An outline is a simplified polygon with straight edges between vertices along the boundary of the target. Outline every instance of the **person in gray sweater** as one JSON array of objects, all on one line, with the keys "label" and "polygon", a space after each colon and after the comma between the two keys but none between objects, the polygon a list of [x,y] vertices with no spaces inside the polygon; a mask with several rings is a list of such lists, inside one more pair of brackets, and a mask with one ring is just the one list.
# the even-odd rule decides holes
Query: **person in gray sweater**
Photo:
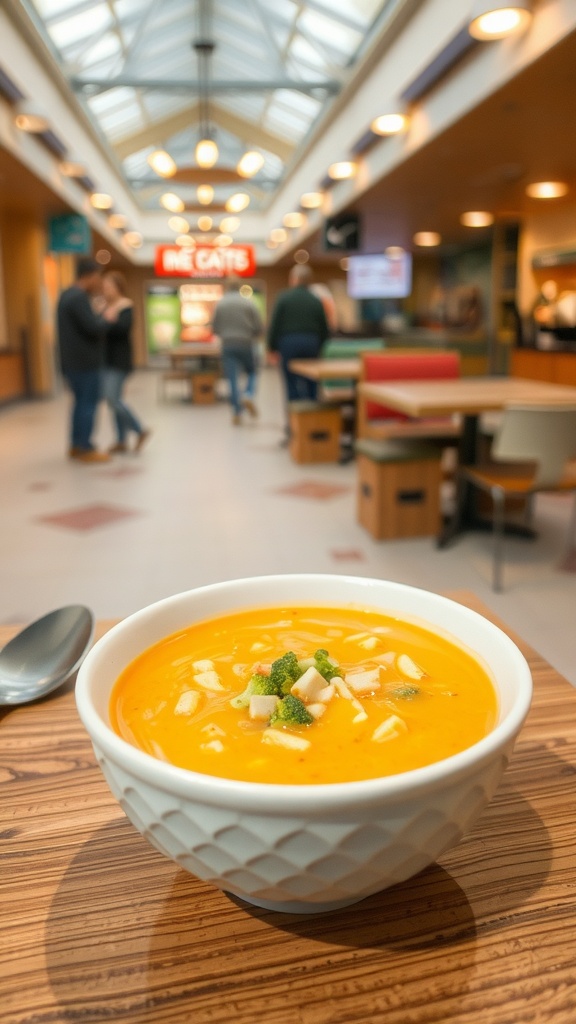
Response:
[{"label": "person in gray sweater", "polygon": [[[240,425],[242,418],[242,410],[246,410],[253,416],[257,416],[257,408],[254,401],[257,379],[257,361],[255,347],[256,340],[264,333],[264,326],[256,304],[249,298],[241,295],[242,280],[231,276],[225,283],[225,293],[216,306],[212,323],[212,331],[221,339],[223,371],[230,387],[230,400],[233,411],[233,424]],[[242,395],[240,390],[239,377],[243,371],[247,377]]]}]

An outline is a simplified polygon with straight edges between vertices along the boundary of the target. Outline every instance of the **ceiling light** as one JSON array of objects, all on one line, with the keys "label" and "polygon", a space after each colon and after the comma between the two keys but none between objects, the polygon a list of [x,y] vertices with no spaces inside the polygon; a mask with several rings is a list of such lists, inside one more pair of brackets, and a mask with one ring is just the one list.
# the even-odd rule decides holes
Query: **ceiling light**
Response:
[{"label": "ceiling light", "polygon": [[206,138],[199,140],[195,150],[195,158],[198,165],[204,169],[208,169],[214,166],[217,162],[219,153],[218,148],[214,140]]},{"label": "ceiling light", "polygon": [[108,264],[111,260],[111,254],[108,250],[104,249],[100,249],[95,253],[95,258],[98,263],[102,265]]},{"label": "ceiling light", "polygon": [[86,164],[77,159],[69,157],[59,162],[58,169],[63,176],[73,178],[82,178],[88,175],[88,170]]},{"label": "ceiling light", "polygon": [[401,259],[405,255],[405,251],[403,246],[392,245],[385,248],[384,255],[389,259]]},{"label": "ceiling light", "polygon": [[351,178],[355,176],[357,170],[357,166],[354,162],[346,161],[342,161],[331,164],[328,170],[328,174],[331,179],[336,180],[343,180]]},{"label": "ceiling light", "polygon": [[95,209],[102,210],[106,210],[111,208],[113,204],[113,199],[109,194],[96,192],[91,194],[90,199],[90,203]]},{"label": "ceiling light", "polygon": [[221,233],[215,237],[214,242],[215,245],[221,247],[227,247],[233,244],[233,237],[226,233]]},{"label": "ceiling light", "polygon": [[111,228],[116,229],[122,229],[126,226],[127,222],[127,217],[120,213],[112,213],[108,219],[108,224]]},{"label": "ceiling light", "polygon": [[14,121],[17,127],[23,131],[31,133],[41,133],[50,129],[50,121],[46,113],[34,103],[27,100],[22,100],[14,106],[15,114]]},{"label": "ceiling light", "polygon": [[270,231],[270,239],[276,244],[284,242],[287,238],[287,231],[283,228],[275,228]]},{"label": "ceiling light", "polygon": [[156,150],[147,157],[147,161],[150,167],[159,175],[166,178],[171,177],[175,174],[177,169],[176,164],[168,152],[161,150]]},{"label": "ceiling light", "polygon": [[250,298],[254,295],[254,290],[251,286],[247,284],[243,284],[239,290],[241,295],[245,298]]},{"label": "ceiling light", "polygon": [[229,197],[225,204],[225,207],[228,212],[237,213],[247,208],[250,202],[250,197],[247,193],[239,192]]},{"label": "ceiling light", "polygon": [[239,229],[241,221],[238,217],[231,216],[223,218],[219,225],[220,231],[226,234],[233,234]]},{"label": "ceiling light", "polygon": [[545,199],[556,198],[566,195],[568,191],[568,187],[566,183],[558,181],[544,181],[529,184],[526,188],[526,194],[533,198]]},{"label": "ceiling light", "polygon": [[275,240],[270,237],[269,237],[266,243],[267,248],[272,249],[273,249],[277,248],[278,244]]},{"label": "ceiling light", "polygon": [[236,169],[238,174],[242,177],[249,178],[256,174],[262,167],[264,163],[264,158],[262,154],[256,151],[247,151],[239,161]]},{"label": "ceiling light", "polygon": [[168,225],[172,231],[178,234],[184,234],[190,231],[190,226],[187,220],[183,217],[176,215],[169,218]]},{"label": "ceiling light", "polygon": [[294,212],[290,212],[284,215],[283,220],[284,226],[288,228],[296,228],[301,227],[305,220],[304,214],[295,210]]},{"label": "ceiling light", "polygon": [[299,264],[304,264],[308,262],[310,258],[308,251],[304,249],[300,249],[295,252],[294,257],[294,261]]},{"label": "ceiling light", "polygon": [[183,211],[185,207],[185,205],[182,199],[174,193],[168,192],[162,195],[159,200],[161,205],[170,212],[179,213]]},{"label": "ceiling light", "polygon": [[143,242],[142,236],[139,232],[135,231],[130,231],[125,233],[124,238],[125,242],[133,248],[138,248],[142,246]]},{"label": "ceiling light", "polygon": [[188,234],[180,234],[175,238],[175,242],[179,247],[194,248],[196,243],[193,237]]},{"label": "ceiling light", "polygon": [[196,192],[198,201],[201,205],[209,205],[212,201],[214,197],[214,188],[210,185],[199,185]]},{"label": "ceiling light", "polygon": [[210,231],[212,227],[213,222],[212,218],[206,215],[203,215],[198,218],[197,225],[199,230],[205,232]]},{"label": "ceiling light", "polygon": [[468,227],[481,228],[493,224],[494,220],[494,215],[486,211],[469,211],[461,214],[459,219],[461,224]]},{"label": "ceiling light", "polygon": [[318,208],[322,205],[324,196],[322,192],[310,192],[302,195],[300,201],[301,206],[307,209],[311,209]]},{"label": "ceiling light", "polygon": [[432,231],[422,231],[416,233],[413,237],[413,241],[415,245],[423,247],[431,247],[438,246],[441,241],[441,236],[439,233]]},{"label": "ceiling light", "polygon": [[479,0],[473,7],[469,29],[470,34],[475,38],[481,40],[488,40],[499,39],[513,33],[524,31],[529,25],[532,13],[531,8],[531,0]]},{"label": "ceiling light", "polygon": [[401,132],[406,128],[408,121],[406,115],[400,112],[391,112],[376,117],[371,123],[371,130],[376,134],[386,136],[397,134]]}]

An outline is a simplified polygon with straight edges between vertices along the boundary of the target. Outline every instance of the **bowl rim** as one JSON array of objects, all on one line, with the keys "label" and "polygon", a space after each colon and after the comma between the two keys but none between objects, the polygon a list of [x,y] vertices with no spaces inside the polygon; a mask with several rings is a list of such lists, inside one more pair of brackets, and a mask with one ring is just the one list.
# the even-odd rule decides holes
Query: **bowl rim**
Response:
[{"label": "bowl rim", "polygon": [[[257,576],[210,584],[175,594],[148,605],[121,620],[103,635],[90,650],[78,673],[75,695],[78,714],[94,745],[102,754],[146,784],[177,796],[213,806],[236,805],[244,811],[281,814],[303,812],[312,808],[329,812],[335,808],[351,808],[357,803],[378,805],[384,798],[392,803],[419,798],[429,790],[476,772],[485,764],[493,761],[499,751],[504,755],[511,747],[530,709],[533,686],[531,673],[526,659],[512,639],[491,621],[472,609],[440,594],[394,581],[334,574],[310,573]],[[388,587],[396,593],[419,595],[459,615],[470,623],[481,623],[510,661],[518,678],[518,695],[506,716],[484,737],[466,749],[429,765],[393,775],[356,781],[314,784],[290,784],[251,782],[207,775],[163,761],[137,748],[117,734],[96,709],[91,692],[91,669],[125,631],[145,623],[159,612],[211,593],[231,591],[286,581],[303,585],[311,580],[365,586],[367,591],[376,586]],[[466,644],[448,629],[444,632],[462,646]],[[415,614],[411,620],[426,625],[426,617]],[[247,599],[246,608],[255,606]],[[242,605],[235,605],[230,611],[239,609]]]}]

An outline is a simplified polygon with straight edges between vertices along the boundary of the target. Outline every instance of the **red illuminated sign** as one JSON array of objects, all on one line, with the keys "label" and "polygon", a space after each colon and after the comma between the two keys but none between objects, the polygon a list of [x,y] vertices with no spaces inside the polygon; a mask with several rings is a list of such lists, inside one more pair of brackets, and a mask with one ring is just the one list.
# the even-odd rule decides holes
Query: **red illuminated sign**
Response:
[{"label": "red illuminated sign", "polygon": [[233,245],[226,247],[199,245],[195,248],[187,248],[171,245],[161,245],[156,247],[155,262],[155,272],[158,277],[222,278],[233,275],[241,277],[253,277],[256,270],[254,247],[250,245]]}]

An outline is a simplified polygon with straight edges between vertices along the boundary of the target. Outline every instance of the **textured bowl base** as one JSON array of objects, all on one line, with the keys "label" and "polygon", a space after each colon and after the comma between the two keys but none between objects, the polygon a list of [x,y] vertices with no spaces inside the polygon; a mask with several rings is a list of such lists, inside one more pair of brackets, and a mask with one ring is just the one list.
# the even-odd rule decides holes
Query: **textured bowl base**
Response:
[{"label": "textured bowl base", "polygon": [[228,892],[226,894],[236,899],[267,910],[283,913],[296,914],[309,914],[324,913],[345,908],[363,900],[366,896],[357,896],[344,900],[324,903],[299,901],[280,902],[264,900]]}]

